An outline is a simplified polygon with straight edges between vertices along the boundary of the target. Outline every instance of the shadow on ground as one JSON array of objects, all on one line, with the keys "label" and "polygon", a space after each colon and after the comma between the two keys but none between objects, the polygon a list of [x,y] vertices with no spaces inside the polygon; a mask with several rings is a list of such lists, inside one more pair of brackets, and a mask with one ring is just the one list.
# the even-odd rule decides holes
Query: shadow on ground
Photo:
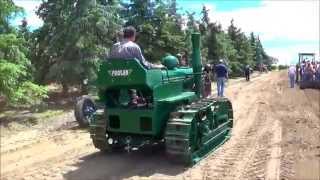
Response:
[{"label": "shadow on ground", "polygon": [[80,158],[80,162],[76,164],[72,164],[78,169],[70,171],[63,175],[64,179],[73,180],[89,180],[87,179],[104,180],[106,179],[111,180],[115,180],[127,178],[138,177],[147,177],[152,176],[158,174],[164,174],[167,176],[175,176],[181,173],[187,169],[184,166],[170,162],[169,162],[164,150],[156,147],[148,147],[143,149],[129,153],[125,152],[108,153],[104,153],[98,152]]}]

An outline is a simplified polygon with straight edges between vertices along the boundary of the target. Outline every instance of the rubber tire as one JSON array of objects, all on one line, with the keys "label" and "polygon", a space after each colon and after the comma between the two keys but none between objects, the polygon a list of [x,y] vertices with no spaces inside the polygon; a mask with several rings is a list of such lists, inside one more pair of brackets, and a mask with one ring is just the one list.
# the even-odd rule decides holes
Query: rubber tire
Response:
[{"label": "rubber tire", "polygon": [[83,104],[84,106],[85,102],[89,102],[93,103],[94,107],[95,105],[94,101],[89,97],[90,96],[85,95],[81,97],[77,100],[77,101],[74,108],[74,112],[75,118],[77,121],[80,127],[84,128],[89,126],[89,123],[86,117],[84,116],[83,111]]}]

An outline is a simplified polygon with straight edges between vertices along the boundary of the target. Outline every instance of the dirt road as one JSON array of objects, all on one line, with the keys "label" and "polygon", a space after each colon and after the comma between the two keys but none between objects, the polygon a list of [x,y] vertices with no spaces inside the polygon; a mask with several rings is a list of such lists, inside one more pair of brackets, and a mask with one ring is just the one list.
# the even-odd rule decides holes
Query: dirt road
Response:
[{"label": "dirt road", "polygon": [[116,153],[104,154],[97,151],[91,143],[87,130],[79,129],[73,124],[64,125],[60,128],[44,131],[32,129],[7,137],[1,136],[1,179],[73,179],[77,180],[98,179],[197,179],[237,179],[320,179],[320,91],[310,90],[289,89],[285,72],[274,72],[256,77],[250,82],[241,81],[236,83],[231,83],[227,88],[227,96],[232,100],[235,116],[235,123],[231,139],[220,148],[192,168],[188,168],[169,163],[163,151],[150,147],[130,153]]}]

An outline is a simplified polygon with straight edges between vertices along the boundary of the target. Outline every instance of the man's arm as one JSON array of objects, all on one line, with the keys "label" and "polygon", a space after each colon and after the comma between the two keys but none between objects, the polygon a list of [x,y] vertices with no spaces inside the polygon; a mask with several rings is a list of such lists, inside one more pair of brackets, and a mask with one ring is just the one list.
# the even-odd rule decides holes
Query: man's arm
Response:
[{"label": "man's arm", "polygon": [[137,57],[142,65],[148,69],[153,68],[161,68],[164,66],[160,65],[153,64],[145,60],[144,56],[142,54],[141,50],[139,46],[137,46],[134,51],[133,53],[135,54],[135,57]]},{"label": "man's arm", "polygon": [[118,52],[118,48],[120,44],[120,43],[115,43],[117,44],[114,44],[110,50],[108,56],[107,54],[107,58],[115,58],[119,55],[118,54],[117,50]]},{"label": "man's arm", "polygon": [[225,66],[224,65],[226,75],[226,79],[228,79],[228,68]]},{"label": "man's arm", "polygon": [[137,58],[143,66],[147,68],[147,69],[151,68],[151,64],[145,60],[144,56],[142,54],[141,49],[137,46],[138,47],[134,48],[133,52],[135,57],[137,57]]}]

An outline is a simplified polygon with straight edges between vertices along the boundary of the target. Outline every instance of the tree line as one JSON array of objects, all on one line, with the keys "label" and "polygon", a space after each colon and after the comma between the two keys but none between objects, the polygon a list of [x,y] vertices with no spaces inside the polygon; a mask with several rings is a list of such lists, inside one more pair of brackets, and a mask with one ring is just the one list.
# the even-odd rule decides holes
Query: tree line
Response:
[{"label": "tree line", "polygon": [[67,0],[47,0],[42,2],[35,13],[43,20],[43,26],[30,32],[27,20],[23,20],[19,27],[14,27],[9,23],[13,18],[23,14],[23,9],[15,5],[12,0],[0,0],[0,97],[5,97],[9,103],[14,104],[18,103],[31,104],[38,102],[47,97],[46,85],[52,82],[60,83],[66,93],[70,86],[77,85],[83,90],[87,89],[82,82],[87,79],[92,82],[95,78],[100,59],[105,58],[113,44],[121,38],[119,34],[123,26],[133,25],[138,31],[137,43],[140,45],[146,59],[152,62],[160,61],[163,56],[167,53],[174,55],[185,51],[186,56],[191,56],[191,40],[191,32],[200,32],[202,36],[202,59],[204,63],[216,64],[221,57],[226,60],[232,76],[241,76],[245,65],[256,67],[262,63],[270,67],[274,59],[266,54],[259,38],[253,33],[247,35],[231,21],[229,26],[225,32],[220,23],[210,21],[208,9],[204,6],[202,10],[200,19],[192,12],[181,13],[175,0]]}]

